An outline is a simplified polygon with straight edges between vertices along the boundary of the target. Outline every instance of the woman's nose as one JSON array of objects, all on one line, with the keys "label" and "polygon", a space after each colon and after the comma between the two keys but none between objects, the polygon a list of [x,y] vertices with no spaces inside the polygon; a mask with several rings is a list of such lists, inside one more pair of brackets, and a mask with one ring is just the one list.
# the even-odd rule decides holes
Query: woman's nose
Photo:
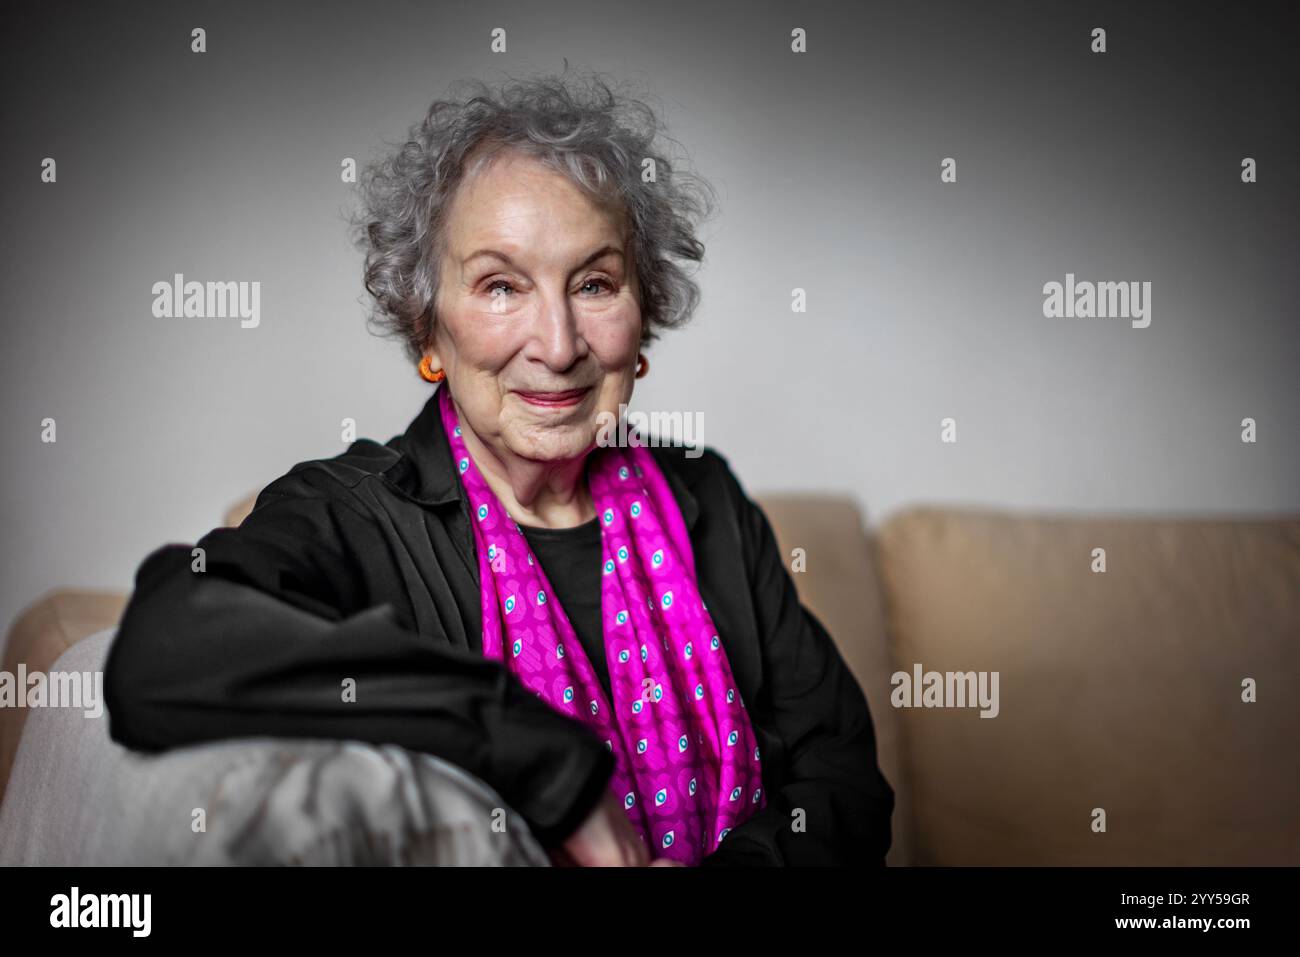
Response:
[{"label": "woman's nose", "polygon": [[561,294],[545,296],[534,321],[533,338],[535,357],[543,360],[552,368],[558,370],[567,369],[586,354],[587,346],[580,327],[580,321],[567,296]]}]

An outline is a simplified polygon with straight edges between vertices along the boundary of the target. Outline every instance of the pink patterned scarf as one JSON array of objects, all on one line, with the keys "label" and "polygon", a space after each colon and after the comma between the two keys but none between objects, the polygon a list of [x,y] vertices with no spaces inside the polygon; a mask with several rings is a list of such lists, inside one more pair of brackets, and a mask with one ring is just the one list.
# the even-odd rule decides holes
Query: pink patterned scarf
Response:
[{"label": "pink patterned scarf", "polygon": [[442,419],[469,503],[481,577],[484,657],[499,660],[554,709],[583,722],[602,738],[617,760],[610,786],[653,857],[669,857],[692,866],[716,848],[728,831],[765,806],[758,746],[720,639],[697,588],[693,552],[679,507],[660,468],[647,448],[637,445],[596,448],[588,458],[587,478],[601,529],[603,559],[602,616],[613,706],[523,533],[486,483],[466,448],[447,387],[439,388]]}]

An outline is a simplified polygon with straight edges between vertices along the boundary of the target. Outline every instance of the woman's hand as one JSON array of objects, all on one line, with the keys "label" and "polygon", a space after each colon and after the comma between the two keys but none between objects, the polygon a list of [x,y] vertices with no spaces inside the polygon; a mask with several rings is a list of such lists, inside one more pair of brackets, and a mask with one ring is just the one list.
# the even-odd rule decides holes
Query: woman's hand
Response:
[{"label": "woman's hand", "polygon": [[651,860],[648,850],[628,819],[620,803],[613,793],[607,790],[589,816],[552,856],[558,866],[680,866],[679,862],[663,858]]}]

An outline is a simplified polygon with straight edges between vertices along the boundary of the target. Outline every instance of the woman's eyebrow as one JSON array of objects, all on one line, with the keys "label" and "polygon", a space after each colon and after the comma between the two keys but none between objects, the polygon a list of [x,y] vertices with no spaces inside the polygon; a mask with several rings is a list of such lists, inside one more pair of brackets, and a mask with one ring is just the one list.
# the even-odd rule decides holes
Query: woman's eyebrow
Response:
[{"label": "woman's eyebrow", "polygon": [[[497,259],[514,268],[518,268],[516,263],[505,253],[487,248],[474,251],[462,260],[462,266],[468,265],[474,259],[485,256]],[[621,259],[625,258],[624,251],[619,247],[611,244],[607,244],[593,252],[582,262],[576,266],[575,270],[581,269],[604,256],[613,253]]]}]

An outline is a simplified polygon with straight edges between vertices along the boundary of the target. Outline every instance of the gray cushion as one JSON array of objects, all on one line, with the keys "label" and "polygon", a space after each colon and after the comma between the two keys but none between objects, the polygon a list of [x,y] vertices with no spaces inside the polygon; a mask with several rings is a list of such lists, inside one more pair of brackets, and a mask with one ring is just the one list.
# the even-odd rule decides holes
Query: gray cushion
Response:
[{"label": "gray cushion", "polygon": [[[363,865],[368,864],[549,866],[550,861],[521,818],[484,782],[440,758],[391,746],[375,746],[359,742],[271,738],[229,740],[146,755],[123,748],[108,737],[108,713],[88,718],[83,709],[46,707],[30,711],[0,814],[0,865]],[[100,672],[115,631],[108,628],[71,646],[51,667],[54,672]]]}]

